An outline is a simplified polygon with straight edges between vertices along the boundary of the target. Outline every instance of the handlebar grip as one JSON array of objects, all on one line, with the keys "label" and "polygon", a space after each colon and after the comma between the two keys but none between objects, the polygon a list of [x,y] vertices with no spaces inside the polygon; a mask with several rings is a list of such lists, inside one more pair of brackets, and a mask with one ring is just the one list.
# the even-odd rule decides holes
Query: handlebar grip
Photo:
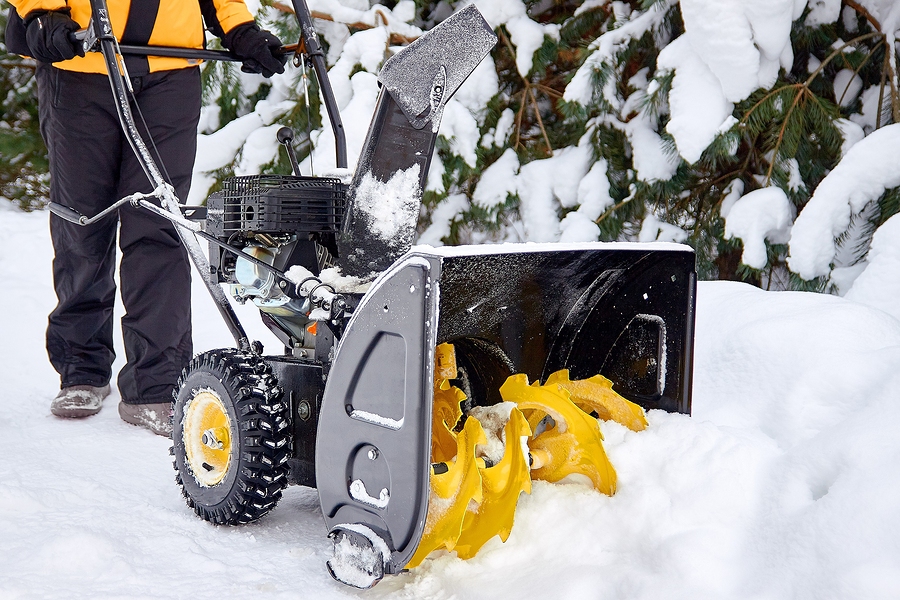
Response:
[{"label": "handlebar grip", "polygon": [[66,207],[54,202],[50,202],[48,206],[49,210],[54,214],[67,221],[79,225],[83,225],[86,218],[81,214],[73,209]]}]

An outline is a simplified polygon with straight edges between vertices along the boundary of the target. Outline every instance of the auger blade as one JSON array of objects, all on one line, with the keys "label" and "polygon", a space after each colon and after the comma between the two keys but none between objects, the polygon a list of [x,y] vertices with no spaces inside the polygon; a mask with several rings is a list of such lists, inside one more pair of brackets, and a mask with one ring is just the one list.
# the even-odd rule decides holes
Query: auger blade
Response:
[{"label": "auger blade", "polygon": [[460,404],[467,397],[459,388],[450,385],[448,379],[442,379],[435,385],[432,427],[432,463],[449,462],[457,453],[457,437],[453,430],[462,415]]},{"label": "auger blade", "polygon": [[419,565],[432,551],[443,548],[453,550],[460,536],[467,507],[471,501],[482,503],[482,484],[475,452],[475,445],[487,443],[485,434],[479,422],[473,418],[468,418],[463,430],[457,438],[457,453],[455,461],[447,463],[448,470],[443,473],[432,473],[430,484],[431,490],[424,532],[417,548],[406,568],[412,568]]},{"label": "auger blade", "polygon": [[473,557],[487,541],[498,534],[504,543],[508,538],[513,526],[515,511],[520,493],[531,493],[531,481],[529,464],[523,442],[531,433],[531,429],[523,415],[517,408],[512,408],[503,431],[504,453],[498,464],[480,470],[482,478],[483,500],[474,510],[470,509],[465,516],[462,533],[455,548],[459,557],[465,559]]},{"label": "auger blade", "polygon": [[534,462],[532,466],[532,478],[555,482],[569,475],[578,474],[588,477],[598,491],[612,496],[616,490],[616,473],[606,455],[597,421],[576,406],[571,400],[567,391],[557,386],[529,386],[527,376],[520,374],[509,377],[500,390],[503,400],[515,402],[522,411],[534,411],[528,420],[534,429],[544,415],[549,415],[554,422],[554,426],[541,432],[528,442]]},{"label": "auger blade", "polygon": [[643,431],[648,425],[643,408],[636,404],[627,400],[613,390],[613,383],[601,375],[596,375],[588,379],[572,381],[569,377],[569,371],[565,369],[553,373],[547,379],[543,387],[557,385],[569,392],[571,400],[584,411],[588,413],[593,411],[597,413],[599,418],[603,420],[612,420],[634,431]]}]

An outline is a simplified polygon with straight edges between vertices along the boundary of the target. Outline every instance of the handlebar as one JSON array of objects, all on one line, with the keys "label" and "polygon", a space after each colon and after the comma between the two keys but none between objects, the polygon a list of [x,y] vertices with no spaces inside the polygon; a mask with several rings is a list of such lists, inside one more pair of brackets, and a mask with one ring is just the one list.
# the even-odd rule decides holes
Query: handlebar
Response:
[{"label": "handlebar", "polygon": [[[240,62],[244,60],[227,50],[216,50],[162,46],[138,46],[119,43],[118,48],[122,54],[145,56],[181,58],[189,60],[211,60],[233,62]],[[301,50],[300,44],[287,44],[275,50],[276,55],[292,55]],[[74,44],[82,44],[87,36],[88,29],[84,29],[69,34],[69,40]],[[87,51],[100,52],[99,47],[95,46]]]}]

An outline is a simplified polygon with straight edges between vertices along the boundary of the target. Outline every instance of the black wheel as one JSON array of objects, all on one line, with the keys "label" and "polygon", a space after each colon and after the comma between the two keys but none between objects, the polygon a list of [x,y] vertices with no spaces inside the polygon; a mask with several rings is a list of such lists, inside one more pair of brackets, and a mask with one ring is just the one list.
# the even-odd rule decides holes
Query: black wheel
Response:
[{"label": "black wheel", "polygon": [[288,407],[270,367],[260,356],[232,349],[209,351],[194,358],[180,377],[175,403],[172,452],[177,473],[176,478],[188,503],[201,518],[217,524],[240,524],[256,520],[274,508],[286,484],[291,447]]}]

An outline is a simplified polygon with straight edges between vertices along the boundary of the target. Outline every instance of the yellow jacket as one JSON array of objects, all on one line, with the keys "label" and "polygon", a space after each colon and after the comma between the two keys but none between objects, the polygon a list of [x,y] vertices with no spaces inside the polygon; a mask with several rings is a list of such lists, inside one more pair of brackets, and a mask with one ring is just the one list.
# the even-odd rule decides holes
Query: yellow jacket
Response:
[{"label": "yellow jacket", "polygon": [[[202,4],[207,18],[214,18],[219,22],[206,24],[214,31],[228,32],[236,26],[254,20],[243,0],[161,0],[134,3],[137,9],[133,15],[131,0],[107,0],[110,19],[115,37],[123,44],[169,46],[192,48],[203,48],[205,36],[201,11]],[[67,7],[71,8],[71,17],[83,28],[87,26],[91,17],[90,0],[8,0],[23,18],[35,10],[55,10]],[[94,73],[106,73],[105,64],[101,53],[89,53],[84,57],[76,57],[70,60],[54,63],[56,67],[67,70]],[[182,68],[194,65],[200,61],[165,57],[149,57],[150,72]],[[128,25],[129,38],[122,39]]]}]

